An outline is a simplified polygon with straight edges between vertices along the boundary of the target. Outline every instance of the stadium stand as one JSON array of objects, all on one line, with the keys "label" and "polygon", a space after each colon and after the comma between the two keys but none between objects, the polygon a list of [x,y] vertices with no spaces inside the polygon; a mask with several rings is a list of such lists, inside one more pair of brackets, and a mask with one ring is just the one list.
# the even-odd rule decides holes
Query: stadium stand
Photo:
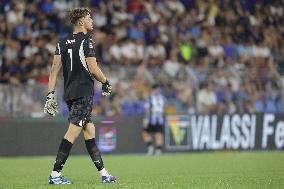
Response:
[{"label": "stadium stand", "polygon": [[[41,115],[47,87],[49,70],[52,62],[52,57],[57,41],[71,31],[70,25],[66,22],[67,10],[76,6],[88,6],[93,10],[96,29],[94,33],[97,57],[114,88],[114,93],[110,98],[104,99],[100,97],[100,84],[95,85],[96,91],[93,115],[138,115],[143,113],[143,103],[151,85],[156,82],[161,84],[163,92],[168,100],[167,113],[221,113],[270,112],[275,113],[284,112],[283,105],[283,92],[284,40],[284,31],[283,0],[209,0],[205,1],[183,0],[91,0],[87,1],[49,0],[1,0],[0,6],[0,115],[34,116]],[[62,91],[58,90],[57,95],[61,105],[61,114],[65,115],[68,111],[62,100]]]}]

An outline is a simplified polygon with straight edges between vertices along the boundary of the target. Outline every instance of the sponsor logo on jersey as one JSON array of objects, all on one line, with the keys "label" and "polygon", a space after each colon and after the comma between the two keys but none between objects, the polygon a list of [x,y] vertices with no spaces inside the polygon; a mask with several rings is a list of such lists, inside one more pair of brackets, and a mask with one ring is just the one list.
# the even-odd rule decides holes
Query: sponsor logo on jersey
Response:
[{"label": "sponsor logo on jersey", "polygon": [[70,44],[75,43],[75,39],[71,40],[67,39],[66,42],[66,44]]}]

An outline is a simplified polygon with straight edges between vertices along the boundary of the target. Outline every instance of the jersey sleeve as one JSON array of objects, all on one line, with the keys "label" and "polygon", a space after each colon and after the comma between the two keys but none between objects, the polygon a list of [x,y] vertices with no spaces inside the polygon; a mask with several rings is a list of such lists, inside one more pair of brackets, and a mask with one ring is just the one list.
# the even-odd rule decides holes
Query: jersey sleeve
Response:
[{"label": "jersey sleeve", "polygon": [[60,43],[58,42],[56,46],[55,53],[53,54],[57,55],[61,55],[60,48]]},{"label": "jersey sleeve", "polygon": [[94,42],[92,37],[88,36],[85,40],[84,45],[84,54],[86,58],[89,57],[95,57],[95,55]]}]

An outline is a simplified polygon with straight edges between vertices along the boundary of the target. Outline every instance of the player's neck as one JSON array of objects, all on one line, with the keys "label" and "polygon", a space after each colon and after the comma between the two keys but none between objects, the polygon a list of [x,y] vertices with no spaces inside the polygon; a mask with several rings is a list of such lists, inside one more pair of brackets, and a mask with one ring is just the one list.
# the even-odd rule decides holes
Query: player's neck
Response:
[{"label": "player's neck", "polygon": [[74,32],[72,33],[76,34],[82,32],[85,34],[87,33],[87,31],[85,27],[75,27]]}]

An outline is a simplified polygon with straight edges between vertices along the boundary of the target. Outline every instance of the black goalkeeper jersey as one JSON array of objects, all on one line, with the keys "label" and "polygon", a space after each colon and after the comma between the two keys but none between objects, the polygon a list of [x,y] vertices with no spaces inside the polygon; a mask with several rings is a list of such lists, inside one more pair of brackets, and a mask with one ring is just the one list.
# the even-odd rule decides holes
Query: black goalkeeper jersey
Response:
[{"label": "black goalkeeper jersey", "polygon": [[66,101],[82,97],[92,97],[94,93],[94,78],[89,71],[85,58],[90,57],[95,57],[95,53],[94,49],[93,40],[89,34],[85,34],[81,32],[76,34],[72,34],[60,40],[56,46],[55,55],[61,55],[62,66],[64,79],[64,100]]}]

